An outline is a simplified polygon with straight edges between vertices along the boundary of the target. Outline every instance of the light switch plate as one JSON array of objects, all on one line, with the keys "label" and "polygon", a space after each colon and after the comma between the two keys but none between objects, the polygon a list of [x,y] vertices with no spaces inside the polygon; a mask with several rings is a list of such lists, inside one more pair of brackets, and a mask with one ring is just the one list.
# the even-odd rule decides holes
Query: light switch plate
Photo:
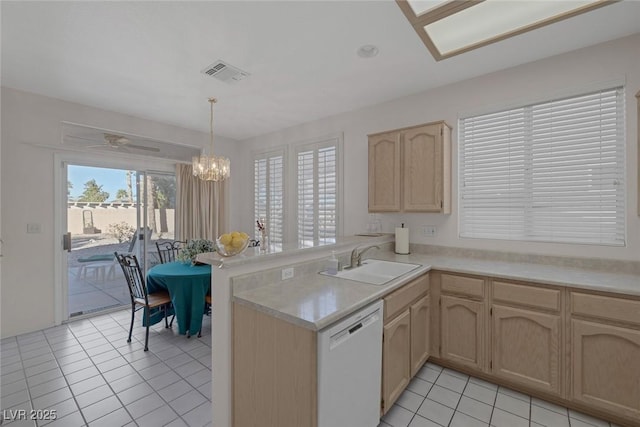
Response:
[{"label": "light switch plate", "polygon": [[27,226],[27,233],[41,233],[41,225],[38,223],[28,223]]}]

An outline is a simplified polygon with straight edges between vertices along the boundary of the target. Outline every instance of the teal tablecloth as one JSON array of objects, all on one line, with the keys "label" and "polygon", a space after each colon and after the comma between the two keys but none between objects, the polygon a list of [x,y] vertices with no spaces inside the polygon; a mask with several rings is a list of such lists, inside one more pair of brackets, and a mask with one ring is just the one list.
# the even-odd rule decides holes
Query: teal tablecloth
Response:
[{"label": "teal tablecloth", "polygon": [[180,334],[196,335],[200,331],[205,307],[205,296],[209,292],[211,281],[211,265],[200,265],[194,266],[177,262],[155,265],[147,273],[147,286],[149,294],[163,289],[169,292],[174,308]]}]

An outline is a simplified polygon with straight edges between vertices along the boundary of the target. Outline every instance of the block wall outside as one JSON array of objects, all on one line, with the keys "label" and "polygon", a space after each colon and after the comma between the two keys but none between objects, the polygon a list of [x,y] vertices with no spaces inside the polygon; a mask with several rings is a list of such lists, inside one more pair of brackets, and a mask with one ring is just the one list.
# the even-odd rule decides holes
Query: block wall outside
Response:
[{"label": "block wall outside", "polygon": [[[75,235],[79,235],[84,234],[83,229],[83,212],[87,212],[87,216],[91,215],[94,227],[101,230],[102,233],[108,233],[109,225],[116,223],[125,222],[133,226],[136,224],[136,206],[120,207],[78,207],[74,206],[68,208],[67,214],[68,222],[68,231]],[[156,230],[153,231],[157,234],[163,233],[173,235],[175,227],[175,209],[155,209]]]}]

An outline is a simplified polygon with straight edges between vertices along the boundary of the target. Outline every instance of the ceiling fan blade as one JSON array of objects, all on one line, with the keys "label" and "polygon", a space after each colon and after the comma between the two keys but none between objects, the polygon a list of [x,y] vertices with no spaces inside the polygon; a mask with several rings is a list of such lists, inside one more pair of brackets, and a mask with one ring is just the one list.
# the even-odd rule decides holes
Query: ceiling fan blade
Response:
[{"label": "ceiling fan blade", "polygon": [[[100,143],[101,141],[100,139],[96,139],[83,137],[71,135],[67,135],[64,137],[68,138],[86,141],[88,141],[96,143]],[[104,143],[101,144],[104,145]]]},{"label": "ceiling fan blade", "polygon": [[125,147],[130,148],[155,152],[160,152],[160,149],[155,147],[149,147],[138,145],[130,144],[126,144]]}]

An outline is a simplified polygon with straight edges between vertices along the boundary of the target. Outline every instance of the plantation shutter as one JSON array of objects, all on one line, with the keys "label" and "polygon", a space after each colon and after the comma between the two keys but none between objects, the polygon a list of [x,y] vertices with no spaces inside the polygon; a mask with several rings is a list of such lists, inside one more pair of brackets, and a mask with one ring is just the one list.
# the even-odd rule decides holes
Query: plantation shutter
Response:
[{"label": "plantation shutter", "polygon": [[611,245],[625,246],[624,136],[624,88],[618,87],[582,95],[461,119],[459,123],[460,161],[460,237]]},{"label": "plantation shutter", "polygon": [[[263,219],[265,221],[270,244],[276,247],[281,247],[284,237],[283,233],[284,219],[284,153],[281,151],[273,153],[265,153],[259,154],[254,157],[254,221]],[[257,226],[254,222],[256,236],[260,236]]]},{"label": "plantation shutter", "polygon": [[337,141],[333,140],[326,142],[297,148],[297,224],[298,246],[303,247],[313,246],[318,244],[335,243],[337,232]]}]

